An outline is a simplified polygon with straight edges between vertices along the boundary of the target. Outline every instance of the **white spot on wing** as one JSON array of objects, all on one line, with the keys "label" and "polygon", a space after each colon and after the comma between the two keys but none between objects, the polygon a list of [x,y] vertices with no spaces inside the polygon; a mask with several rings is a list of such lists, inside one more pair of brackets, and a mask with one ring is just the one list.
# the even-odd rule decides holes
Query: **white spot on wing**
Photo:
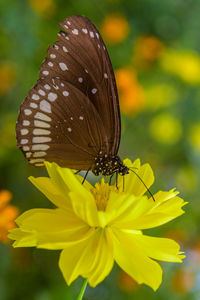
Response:
[{"label": "white spot on wing", "polygon": [[32,113],[33,112],[29,109],[25,109],[24,111],[25,115],[31,115]]},{"label": "white spot on wing", "polygon": [[36,152],[33,154],[33,158],[34,156],[36,158],[45,156],[47,153],[43,151],[39,151],[41,152]]},{"label": "white spot on wing", "polygon": [[69,92],[67,91],[63,91],[63,95],[66,96],[70,95],[69,94]]},{"label": "white spot on wing", "polygon": [[38,92],[40,95],[45,96],[46,93],[41,89],[39,89]]},{"label": "white spot on wing", "polygon": [[31,164],[38,163],[39,162],[43,162],[45,160],[42,158],[38,159],[33,159],[29,161]]},{"label": "white spot on wing", "polygon": [[30,147],[28,146],[24,146],[22,147],[23,151],[29,151],[30,149]]},{"label": "white spot on wing", "polygon": [[81,84],[83,82],[83,78],[81,77],[79,77],[78,80]]},{"label": "white spot on wing", "polygon": [[74,35],[78,35],[78,33],[79,33],[77,29],[73,29],[72,32]]},{"label": "white spot on wing", "polygon": [[45,112],[50,113],[51,113],[51,104],[45,100],[42,100],[40,103],[40,109]]},{"label": "white spot on wing", "polygon": [[32,97],[33,100],[39,100],[40,99],[39,95],[35,94],[33,94]]},{"label": "white spot on wing", "polygon": [[83,31],[86,35],[88,32],[88,30],[86,28],[82,28],[82,33]]},{"label": "white spot on wing", "polygon": [[94,94],[98,91],[96,90],[98,89],[94,88],[90,91]]},{"label": "white spot on wing", "polygon": [[52,88],[47,84],[45,84],[44,87],[46,90],[50,90]]},{"label": "white spot on wing", "polygon": [[50,54],[51,59],[52,58],[56,58],[56,55],[52,53],[53,54]]},{"label": "white spot on wing", "polygon": [[67,128],[68,132],[71,132],[73,130],[70,128],[71,127]]},{"label": "white spot on wing", "polygon": [[36,128],[36,129],[33,130],[33,134],[36,135],[48,135],[52,133],[49,131],[50,130]]},{"label": "white spot on wing", "polygon": [[41,74],[47,75],[45,76],[49,75],[49,71],[45,70],[41,72],[43,73]]},{"label": "white spot on wing", "polygon": [[36,127],[49,128],[50,128],[50,124],[47,123],[42,121],[34,120],[34,124]]},{"label": "white spot on wing", "polygon": [[30,105],[31,106],[29,107],[36,108],[39,106],[35,103],[31,102]]},{"label": "white spot on wing", "polygon": [[61,70],[65,71],[69,69],[68,68],[66,64],[62,62],[60,62],[59,65],[61,69]]},{"label": "white spot on wing", "polygon": [[68,52],[67,48],[64,46],[63,45],[63,50],[64,52]]},{"label": "white spot on wing", "polygon": [[83,116],[79,116],[79,119],[82,120],[85,118]]},{"label": "white spot on wing", "polygon": [[32,154],[31,152],[28,152],[25,154],[26,158],[30,158]]},{"label": "white spot on wing", "polygon": [[21,134],[22,135],[27,135],[29,131],[28,129],[22,129],[20,130]]},{"label": "white spot on wing", "polygon": [[23,125],[25,126],[29,126],[30,125],[30,121],[26,120],[23,120]]},{"label": "white spot on wing", "polygon": [[53,63],[52,62],[48,62],[48,65],[51,67],[53,67]]},{"label": "white spot on wing", "polygon": [[21,144],[27,144],[28,143],[28,139],[21,139]]},{"label": "white spot on wing", "polygon": [[107,73],[104,73],[104,78],[106,78],[107,80],[108,76]]},{"label": "white spot on wing", "polygon": [[52,119],[48,116],[47,115],[40,112],[37,112],[34,117],[36,119],[41,119],[39,120],[50,122]]},{"label": "white spot on wing", "polygon": [[52,102],[56,100],[57,98],[57,94],[53,93],[49,93],[48,96],[48,100],[52,101]]},{"label": "white spot on wing", "polygon": [[96,31],[96,35],[99,40],[99,35]]},{"label": "white spot on wing", "polygon": [[32,142],[37,144],[38,143],[42,143],[42,144],[46,142],[50,142],[52,139],[49,137],[33,137]]},{"label": "white spot on wing", "polygon": [[90,37],[93,38],[94,38],[94,32],[90,31]]},{"label": "white spot on wing", "polygon": [[49,149],[50,148],[49,145],[43,144],[35,144],[37,145],[33,145],[32,148],[33,151],[38,151],[43,150],[44,151]]}]

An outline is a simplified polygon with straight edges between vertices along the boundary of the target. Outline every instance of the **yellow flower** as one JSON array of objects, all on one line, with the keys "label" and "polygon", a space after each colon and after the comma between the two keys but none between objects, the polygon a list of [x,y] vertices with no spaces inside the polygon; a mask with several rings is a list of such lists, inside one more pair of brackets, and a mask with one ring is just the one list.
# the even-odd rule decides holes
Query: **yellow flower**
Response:
[{"label": "yellow flower", "polygon": [[153,118],[153,119],[150,125],[150,132],[153,138],[159,142],[165,144],[172,144],[176,143],[179,139],[182,133],[182,128],[180,122],[176,119],[168,114],[161,114]]},{"label": "yellow flower", "polygon": [[[167,192],[160,191],[154,195],[155,200],[144,195],[146,189],[133,172],[125,176],[125,192],[122,192],[123,178],[119,176],[118,189],[105,183],[103,179],[93,187],[87,181],[82,185],[82,177],[74,174],[72,170],[61,168],[57,164],[45,162],[50,178],[43,177],[37,178],[30,177],[30,181],[41,191],[42,191],[57,208],[53,209],[31,209],[17,218],[16,222],[19,228],[11,230],[9,237],[14,240],[13,247],[27,247],[35,246],[39,248],[54,249],[62,249],[59,261],[59,265],[68,286],[79,276],[87,278],[92,288],[102,281],[110,272],[115,261],[125,272],[140,284],[144,283],[156,290],[162,281],[162,270],[160,266],[154,259],[171,262],[182,262],[183,256],[179,246],[175,241],[165,238],[157,238],[144,235],[141,230],[159,226],[183,214],[182,206],[186,203],[177,196],[178,192],[171,190]],[[155,179],[151,167],[147,164],[141,166],[139,159],[133,163],[129,160],[123,161],[127,166],[133,168],[149,188]]]},{"label": "yellow flower", "polygon": [[15,227],[14,219],[18,216],[19,213],[17,208],[13,206],[8,204],[11,201],[12,195],[8,190],[0,190],[0,241],[4,242],[5,243],[9,242],[9,240],[7,236],[8,232],[10,229]]},{"label": "yellow flower", "polygon": [[6,62],[5,62],[1,65],[0,66],[0,83],[1,81],[0,88],[0,95],[4,95],[5,94],[10,90],[12,89],[16,81],[16,72],[15,70],[10,63]]},{"label": "yellow flower", "polygon": [[193,51],[187,51],[181,52],[174,50],[167,50],[161,58],[161,62],[160,60],[161,65],[165,71],[177,76],[187,83],[190,84],[199,84],[200,82],[200,58],[198,54]]},{"label": "yellow flower", "polygon": [[102,26],[101,27],[101,31],[104,38],[108,43],[112,44],[116,44],[120,43],[128,36],[130,29],[129,25],[126,19],[122,14],[118,13],[113,13],[108,15],[107,15],[103,22]]},{"label": "yellow flower", "polygon": [[31,6],[35,11],[43,16],[47,17],[51,17],[54,13],[56,8],[56,6],[53,0],[29,0],[29,2]]}]

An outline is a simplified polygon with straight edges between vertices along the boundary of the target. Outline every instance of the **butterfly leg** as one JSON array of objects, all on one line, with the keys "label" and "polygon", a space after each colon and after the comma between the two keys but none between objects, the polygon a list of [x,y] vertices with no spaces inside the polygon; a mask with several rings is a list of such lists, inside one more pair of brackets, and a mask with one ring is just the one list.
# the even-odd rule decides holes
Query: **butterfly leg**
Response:
[{"label": "butterfly leg", "polygon": [[111,185],[112,178],[114,174],[113,173],[110,177],[109,181],[109,185]]},{"label": "butterfly leg", "polygon": [[80,173],[81,171],[82,170],[77,170],[74,174],[76,175]]},{"label": "butterfly leg", "polygon": [[83,185],[85,181],[89,171],[91,170],[89,168],[86,173],[82,182]]},{"label": "butterfly leg", "polygon": [[118,172],[116,172],[116,187],[118,190]]}]

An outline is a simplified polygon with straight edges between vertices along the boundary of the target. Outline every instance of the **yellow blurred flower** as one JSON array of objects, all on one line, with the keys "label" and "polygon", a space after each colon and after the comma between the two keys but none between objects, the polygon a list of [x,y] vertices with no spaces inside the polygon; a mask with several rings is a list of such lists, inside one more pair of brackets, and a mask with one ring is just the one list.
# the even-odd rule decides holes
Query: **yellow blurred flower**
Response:
[{"label": "yellow blurred flower", "polygon": [[128,68],[122,68],[115,71],[116,81],[119,94],[120,107],[121,111],[125,114],[130,114],[134,112],[137,112],[141,110],[144,104],[144,98],[142,86],[139,84],[135,71]]},{"label": "yellow blurred flower", "polygon": [[162,107],[164,107],[168,106],[173,103],[177,98],[177,93],[174,87],[171,85],[164,83],[160,84],[159,84],[148,86],[150,87],[145,87],[144,92],[145,103],[145,107],[152,110],[156,110]]},{"label": "yellow blurred flower", "polygon": [[176,119],[170,115],[166,114],[161,114],[152,119],[150,126],[150,133],[153,138],[157,141],[164,144],[172,144],[176,143],[179,139],[182,133],[182,128],[180,122]]},{"label": "yellow blurred flower", "polygon": [[11,201],[12,195],[8,190],[0,190],[0,241],[4,242],[5,243],[9,242],[9,240],[7,236],[9,230],[15,227],[15,223],[14,221],[18,214],[19,213],[17,208],[13,206],[8,204]]},{"label": "yellow blurred flower", "polygon": [[178,184],[182,191],[194,191],[197,185],[197,175],[195,171],[192,167],[188,166],[183,166],[178,172],[176,175],[176,183]]},{"label": "yellow blurred flower", "polygon": [[54,13],[56,8],[56,5],[54,1],[52,0],[29,0],[29,2],[31,6],[35,11],[43,16],[47,17],[51,17]]},{"label": "yellow blurred flower", "polygon": [[164,45],[159,39],[154,36],[139,36],[141,37],[137,38],[134,44],[134,49],[133,60],[135,64],[139,67],[145,68],[149,68],[152,64],[154,62],[162,55],[165,49]]},{"label": "yellow blurred flower", "polygon": [[198,122],[192,126],[189,132],[189,140],[191,145],[196,152],[200,154],[200,122]]},{"label": "yellow blurred flower", "polygon": [[199,84],[200,82],[200,58],[198,54],[196,52],[192,51],[185,51],[167,50],[169,51],[165,51],[165,52],[161,58],[160,62],[163,69],[167,72],[177,76],[178,77],[189,84]]},{"label": "yellow blurred flower", "polygon": [[4,64],[0,65],[0,95],[3,95],[8,92],[12,88],[16,81],[16,72],[15,70],[10,63],[2,63]]},{"label": "yellow blurred flower", "polygon": [[[90,285],[94,287],[104,279],[110,272],[115,261],[125,272],[140,284],[144,283],[156,290],[162,282],[162,270],[160,266],[154,259],[171,262],[181,262],[184,257],[178,244],[173,240],[148,236],[143,234],[142,230],[159,226],[166,223],[183,214],[182,206],[186,203],[177,196],[178,192],[173,189],[167,192],[159,191],[154,196],[155,201],[143,195],[148,190],[133,172],[126,176],[125,192],[122,192],[123,178],[119,176],[119,189],[105,183],[103,179],[93,187],[87,181],[82,185],[82,177],[74,174],[72,170],[61,168],[57,164],[45,162],[50,178],[43,177],[37,178],[30,177],[30,181],[41,191],[46,195],[57,208],[53,209],[31,209],[17,218],[16,222],[19,227],[10,231],[9,237],[14,240],[13,247],[34,247],[49,249],[62,249],[59,265],[68,286],[79,276],[87,278]],[[149,164],[141,165],[139,158],[133,163],[129,160],[124,161],[125,165],[134,169],[149,188],[154,180],[153,172]]]},{"label": "yellow blurred flower", "polygon": [[108,15],[107,15],[103,21],[101,28],[101,32],[103,36],[103,37],[108,43],[112,44],[116,44],[120,43],[126,39],[130,31],[130,28],[126,18],[122,14],[118,13],[113,13]]}]

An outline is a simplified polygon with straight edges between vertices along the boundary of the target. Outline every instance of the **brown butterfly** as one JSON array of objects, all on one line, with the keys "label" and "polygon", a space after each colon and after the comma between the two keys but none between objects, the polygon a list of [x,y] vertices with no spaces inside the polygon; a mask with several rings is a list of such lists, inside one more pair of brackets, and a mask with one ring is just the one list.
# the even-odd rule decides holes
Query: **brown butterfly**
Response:
[{"label": "brown butterfly", "polygon": [[96,175],[102,174],[107,176],[116,173],[122,175],[127,174],[129,170],[122,162],[117,154],[120,141],[121,126],[118,96],[113,69],[107,50],[98,30],[88,18],[77,15],[65,19],[60,25],[62,29],[58,34],[58,39],[53,46],[48,48],[47,56],[40,69],[39,80],[31,90],[21,106],[16,128],[17,144],[30,164],[37,166],[44,166],[44,161],[55,162],[61,166],[81,170],[90,170]]}]

